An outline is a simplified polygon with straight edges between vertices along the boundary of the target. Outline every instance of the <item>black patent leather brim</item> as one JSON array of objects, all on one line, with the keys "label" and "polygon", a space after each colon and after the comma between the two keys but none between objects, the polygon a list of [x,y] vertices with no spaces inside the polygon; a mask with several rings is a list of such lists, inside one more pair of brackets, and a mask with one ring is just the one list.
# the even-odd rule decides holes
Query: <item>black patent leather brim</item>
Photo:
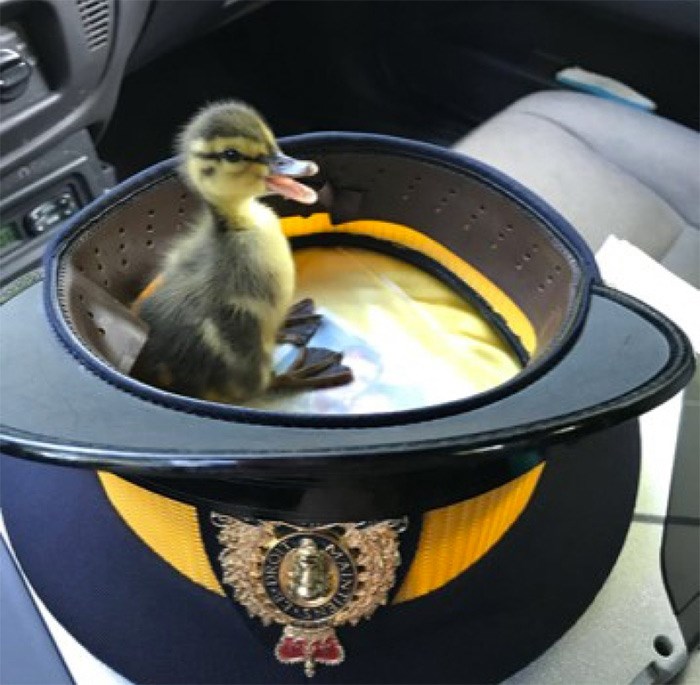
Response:
[{"label": "black patent leather brim", "polygon": [[[425,510],[485,491],[512,478],[525,455],[535,450],[545,459],[547,448],[585,433],[599,431],[651,409],[679,391],[690,378],[695,364],[688,340],[669,320],[632,298],[596,285],[581,335],[545,374],[505,396],[492,390],[489,401],[469,411],[425,416],[424,420],[387,425],[337,429],[319,424],[311,426],[263,425],[206,417],[159,405],[111,385],[80,364],[57,338],[44,311],[41,284],[35,284],[9,301],[0,311],[0,324],[3,334],[0,374],[3,390],[3,451],[7,454],[60,464],[106,469],[147,480],[153,487],[177,493],[183,487],[194,499],[236,501],[240,508],[261,514],[293,511],[300,515],[329,515],[341,501],[344,515],[362,516],[374,508],[367,502],[380,502],[385,515],[399,514],[419,498]],[[369,497],[353,498],[352,492],[372,493]]]}]

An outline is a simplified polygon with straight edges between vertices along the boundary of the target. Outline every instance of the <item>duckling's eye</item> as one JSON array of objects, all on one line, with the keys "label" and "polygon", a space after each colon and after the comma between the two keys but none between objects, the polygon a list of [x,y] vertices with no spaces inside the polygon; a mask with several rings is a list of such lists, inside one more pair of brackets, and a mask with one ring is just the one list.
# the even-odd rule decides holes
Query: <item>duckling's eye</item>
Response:
[{"label": "duckling's eye", "polygon": [[243,159],[243,155],[235,149],[226,149],[221,153],[221,157],[226,161],[230,163],[235,163],[240,161]]}]

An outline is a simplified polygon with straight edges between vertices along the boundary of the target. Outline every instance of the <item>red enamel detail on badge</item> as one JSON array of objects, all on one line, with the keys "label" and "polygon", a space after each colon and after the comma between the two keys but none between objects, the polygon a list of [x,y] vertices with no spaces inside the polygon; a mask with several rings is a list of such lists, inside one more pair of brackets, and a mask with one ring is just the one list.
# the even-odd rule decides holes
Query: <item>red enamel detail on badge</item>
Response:
[{"label": "red enamel detail on badge", "polygon": [[331,665],[336,665],[342,662],[344,658],[344,650],[335,636],[330,636],[320,642],[312,644],[312,657],[316,662]]},{"label": "red enamel detail on badge", "polygon": [[305,659],[305,640],[288,637],[283,636],[277,645],[275,652],[278,659],[283,663],[296,663]]},{"label": "red enamel detail on badge", "polygon": [[334,632],[329,633],[328,629],[323,631],[321,635],[311,633],[303,634],[288,634],[296,629],[288,626],[276,646],[275,655],[280,662],[286,664],[303,663],[306,676],[311,678],[315,673],[316,664],[337,665],[344,661],[345,653]]}]

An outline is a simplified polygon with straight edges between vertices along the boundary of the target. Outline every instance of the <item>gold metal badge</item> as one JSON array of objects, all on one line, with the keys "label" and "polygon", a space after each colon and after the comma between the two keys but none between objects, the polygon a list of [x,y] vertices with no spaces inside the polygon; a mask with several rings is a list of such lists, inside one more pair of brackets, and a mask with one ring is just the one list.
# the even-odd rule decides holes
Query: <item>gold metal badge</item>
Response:
[{"label": "gold metal badge", "polygon": [[235,599],[243,605],[251,617],[258,617],[266,626],[275,623],[285,626],[274,652],[281,663],[303,663],[306,676],[313,676],[317,664],[336,665],[344,661],[345,653],[334,629],[344,624],[356,625],[361,619],[370,617],[379,606],[386,603],[389,590],[393,587],[397,568],[400,562],[398,536],[406,527],[406,519],[364,523],[340,523],[318,526],[300,526],[278,521],[243,520],[213,512],[210,519],[219,528],[218,539],[223,548],[220,555],[224,583],[232,587]]}]

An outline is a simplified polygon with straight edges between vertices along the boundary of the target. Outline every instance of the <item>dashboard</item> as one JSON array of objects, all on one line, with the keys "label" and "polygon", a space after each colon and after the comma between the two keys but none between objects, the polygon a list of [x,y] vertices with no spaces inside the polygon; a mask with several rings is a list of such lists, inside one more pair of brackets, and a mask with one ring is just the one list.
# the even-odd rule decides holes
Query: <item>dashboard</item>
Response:
[{"label": "dashboard", "polygon": [[124,76],[178,44],[244,14],[261,3],[242,0],[178,0],[176,12],[169,0],[0,0],[0,181],[2,188],[0,203],[0,284],[4,284],[37,265],[45,245],[57,227],[116,182],[113,168],[98,158],[94,144],[112,116]]},{"label": "dashboard", "polygon": [[[360,3],[394,24],[383,23],[373,46],[354,40],[332,42],[349,3],[270,3],[269,9],[294,4],[289,14],[303,15],[295,31],[309,33],[305,21],[316,27],[316,38],[305,48],[280,40],[287,27],[254,20],[236,35],[240,42],[255,45],[254,60],[262,54],[271,62],[284,59],[290,83],[297,73],[290,65],[293,56],[304,70],[324,38],[329,41],[323,69],[312,69],[320,93],[342,81],[340,103],[345,103],[348,89],[358,96],[372,95],[367,74],[390,74],[371,105],[384,119],[370,123],[366,129],[383,131],[382,125],[395,126],[387,132],[404,135],[395,125],[404,109],[406,96],[423,77],[421,107],[427,111],[432,97],[441,107],[448,100],[461,110],[475,112],[472,126],[531,89],[553,86],[538,71],[558,65],[551,53],[566,52],[570,36],[576,36],[580,55],[602,70],[621,64],[645,85],[673,91],[674,100],[693,100],[693,92],[685,86],[693,79],[692,63],[683,56],[680,46],[698,44],[698,2],[638,0],[563,0],[559,2],[446,3]],[[49,238],[64,221],[117,182],[114,169],[99,157],[95,146],[113,117],[125,76],[138,71],[189,42],[267,4],[266,0],[0,0],[0,286],[36,266]],[[439,48],[453,40],[444,31],[452,12],[459,16],[453,27],[470,49],[453,53],[460,58],[460,69],[441,69]],[[443,21],[430,50],[425,44],[418,60],[412,37],[419,22],[411,11],[417,6],[431,21]],[[613,53],[596,39],[597,15],[606,17],[606,25],[617,26],[620,38],[635,37]],[[377,41],[390,52],[392,35],[406,37],[409,52],[389,55],[378,69],[375,51]],[[534,11],[517,24],[523,31],[504,30],[506,15],[515,8],[530,5]],[[569,5],[577,10],[562,24],[549,24],[557,8]],[[347,109],[325,96],[314,101],[314,108]],[[291,48],[295,55],[274,46],[276,42]],[[284,94],[291,87],[286,81],[277,89]],[[677,65],[688,65],[685,81]],[[294,120],[294,131],[309,124]],[[385,108],[393,96],[397,109]],[[533,45],[524,63],[524,47]],[[328,119],[331,128],[338,128],[337,119]],[[317,22],[318,15],[325,15],[327,24]],[[367,28],[361,21],[356,27],[360,33]],[[556,41],[542,40],[543,32]],[[420,110],[421,122],[429,113]],[[330,80],[319,80],[328,71]],[[355,114],[350,124],[359,125]]]}]

